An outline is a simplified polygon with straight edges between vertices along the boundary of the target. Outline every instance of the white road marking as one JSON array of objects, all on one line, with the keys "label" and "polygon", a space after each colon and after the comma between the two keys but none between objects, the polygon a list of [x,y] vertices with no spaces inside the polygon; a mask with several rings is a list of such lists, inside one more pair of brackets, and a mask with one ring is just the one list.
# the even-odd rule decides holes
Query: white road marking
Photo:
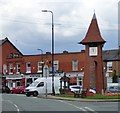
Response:
[{"label": "white road marking", "polygon": [[87,110],[86,110],[82,108],[72,104],[61,100],[57,100],[59,101],[66,104],[70,105],[76,108],[85,112],[86,113],[88,113]]},{"label": "white road marking", "polygon": [[7,100],[1,100],[4,101],[8,102],[14,105],[17,110],[18,113],[20,113],[20,111],[17,105],[12,102],[13,101]]},{"label": "white road marking", "polygon": [[94,113],[99,113],[94,110],[88,107],[86,107],[82,108],[70,103],[60,100],[57,101],[59,101],[66,104],[70,105],[76,108],[85,112],[86,113],[88,113],[90,111]]},{"label": "white road marking", "polygon": [[86,109],[95,113],[99,113],[97,112],[92,109],[88,107],[83,107]]}]

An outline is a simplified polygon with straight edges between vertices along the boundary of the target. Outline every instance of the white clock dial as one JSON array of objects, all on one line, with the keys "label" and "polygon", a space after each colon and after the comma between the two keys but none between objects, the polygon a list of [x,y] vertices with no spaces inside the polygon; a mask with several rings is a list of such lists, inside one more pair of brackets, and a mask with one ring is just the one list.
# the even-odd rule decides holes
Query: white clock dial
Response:
[{"label": "white clock dial", "polygon": [[90,47],[89,50],[89,55],[92,56],[97,56],[98,54],[98,48],[96,47]]}]

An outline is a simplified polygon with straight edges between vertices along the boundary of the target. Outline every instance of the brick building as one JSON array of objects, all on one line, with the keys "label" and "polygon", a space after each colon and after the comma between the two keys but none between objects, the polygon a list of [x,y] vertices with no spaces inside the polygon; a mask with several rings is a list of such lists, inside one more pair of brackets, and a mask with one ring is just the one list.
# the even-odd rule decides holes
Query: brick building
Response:
[{"label": "brick building", "polygon": [[[4,80],[3,81],[3,85],[7,85],[10,87],[15,87],[21,85],[25,85],[25,86],[30,83],[37,78],[40,77],[46,76],[45,74],[44,71],[44,66],[47,65],[48,69],[48,76],[51,76],[51,57],[52,59],[51,54],[50,52],[46,52],[46,54],[30,55],[24,55],[10,42],[8,38],[7,38],[0,40],[0,74]],[[80,52],[73,52],[63,51],[63,53],[55,53],[54,56],[54,65],[55,75],[58,76],[62,76],[65,74],[69,77],[71,77],[71,84],[82,84],[83,79],[84,75],[84,67],[87,62],[85,58],[85,51],[83,50]],[[111,79],[113,70],[117,70],[116,71],[117,76],[120,76],[120,49],[115,49],[117,50],[109,50],[103,51],[102,56],[103,54],[103,62],[104,76],[108,78],[106,79],[111,82],[110,77]],[[94,70],[95,71],[94,65],[91,64],[91,69],[90,67],[91,72],[90,74],[95,76]],[[91,86],[95,87],[94,82],[93,83],[92,81]],[[93,31],[91,30],[94,29],[94,25],[93,27],[89,32],[89,33]]]},{"label": "brick building", "polygon": [[[24,84],[22,82],[26,82],[27,83],[31,82],[35,79],[39,77],[45,76],[44,73],[44,69],[43,69],[45,64],[48,66],[49,70],[49,76],[51,76],[51,53],[49,52],[45,53],[47,54],[31,55],[24,55],[7,39],[9,38],[6,38],[2,40],[2,46],[1,44],[2,50],[2,61],[0,67],[1,65],[1,71],[0,73],[4,75],[2,76],[5,77],[8,83],[9,87],[12,87],[13,85],[13,81],[17,84],[15,85],[20,85]],[[76,76],[80,78],[80,81],[83,77],[84,67],[84,60],[85,62],[84,55],[84,51],[80,52],[71,52],[63,51],[63,53],[57,53],[54,55],[54,59],[55,75],[58,76],[63,76],[65,72],[67,76],[71,77]],[[22,80],[27,77],[26,81]],[[22,81],[21,83],[20,80]]]},{"label": "brick building", "polygon": [[118,77],[118,81],[120,84],[120,78],[119,80],[120,76],[120,47],[119,49],[109,50],[107,50],[103,51],[103,55],[104,67],[103,67],[105,71],[107,79],[107,82],[112,82],[113,72],[114,71],[116,71],[116,76]]}]

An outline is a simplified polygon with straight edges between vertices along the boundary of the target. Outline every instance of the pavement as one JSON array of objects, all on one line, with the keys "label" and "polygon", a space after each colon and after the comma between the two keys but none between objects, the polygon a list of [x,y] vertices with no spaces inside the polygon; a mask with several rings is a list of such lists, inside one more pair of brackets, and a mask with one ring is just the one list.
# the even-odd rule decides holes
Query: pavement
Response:
[{"label": "pavement", "polygon": [[44,95],[40,96],[42,95],[38,96],[38,98],[52,99],[61,100],[74,101],[87,102],[120,102],[120,99],[93,99],[79,98],[70,98],[66,97],[68,98],[64,97],[61,97],[49,95],[48,94],[46,98],[46,95],[42,96]]}]

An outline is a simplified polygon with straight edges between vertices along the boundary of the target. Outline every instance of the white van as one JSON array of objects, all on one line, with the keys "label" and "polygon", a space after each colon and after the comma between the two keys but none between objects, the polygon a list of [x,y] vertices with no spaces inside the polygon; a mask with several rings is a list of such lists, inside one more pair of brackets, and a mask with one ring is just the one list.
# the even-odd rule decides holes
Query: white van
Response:
[{"label": "white van", "polygon": [[[30,95],[37,96],[40,94],[47,94],[45,93],[49,94],[52,93],[52,77],[45,78],[43,77],[44,78],[39,78],[37,79],[25,89],[24,94],[25,92],[26,96],[32,96]],[[59,94],[60,84],[60,77],[54,77],[54,87],[56,95],[58,92]]]},{"label": "white van", "polygon": [[120,84],[118,83],[109,83],[107,84],[107,88],[106,92],[107,92],[120,93]]}]

